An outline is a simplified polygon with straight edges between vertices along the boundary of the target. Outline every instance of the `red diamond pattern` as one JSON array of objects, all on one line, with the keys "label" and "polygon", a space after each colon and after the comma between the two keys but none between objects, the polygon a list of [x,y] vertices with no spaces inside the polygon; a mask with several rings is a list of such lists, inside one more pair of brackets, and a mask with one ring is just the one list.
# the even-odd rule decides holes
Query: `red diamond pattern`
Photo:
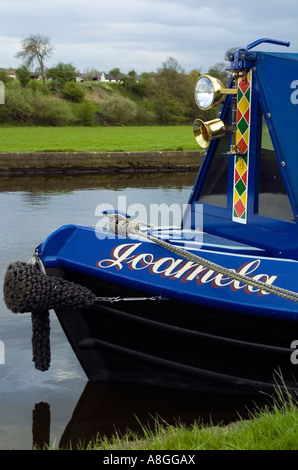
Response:
[{"label": "red diamond pattern", "polygon": [[246,209],[241,199],[239,199],[235,205],[234,207],[237,213],[238,217],[241,217],[245,211]]},{"label": "red diamond pattern", "polygon": [[247,149],[247,145],[244,139],[242,137],[241,139],[237,144],[237,145],[239,152],[240,153],[244,154],[245,153]]},{"label": "red diamond pattern", "polygon": [[239,82],[239,87],[244,94],[248,89],[250,86],[250,81],[247,77],[247,76],[243,77]]}]

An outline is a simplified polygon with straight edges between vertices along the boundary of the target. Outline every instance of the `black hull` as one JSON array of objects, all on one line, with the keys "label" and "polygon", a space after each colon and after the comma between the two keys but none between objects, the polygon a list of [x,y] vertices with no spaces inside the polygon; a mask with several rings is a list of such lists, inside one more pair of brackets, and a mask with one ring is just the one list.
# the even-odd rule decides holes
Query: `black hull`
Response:
[{"label": "black hull", "polygon": [[[111,382],[122,382],[143,384],[184,390],[246,396],[254,396],[262,392],[273,394],[277,386],[286,386],[288,391],[298,390],[298,366],[292,365],[290,345],[295,338],[295,323],[271,318],[256,317],[211,309],[170,300],[145,300],[141,301],[121,301],[113,303],[102,302],[89,309],[55,312],[70,343],[89,380],[96,383]],[[49,270],[48,275],[59,276],[88,287],[99,296],[118,296],[131,297],[149,295],[118,286],[104,285],[100,280],[65,271]]]}]

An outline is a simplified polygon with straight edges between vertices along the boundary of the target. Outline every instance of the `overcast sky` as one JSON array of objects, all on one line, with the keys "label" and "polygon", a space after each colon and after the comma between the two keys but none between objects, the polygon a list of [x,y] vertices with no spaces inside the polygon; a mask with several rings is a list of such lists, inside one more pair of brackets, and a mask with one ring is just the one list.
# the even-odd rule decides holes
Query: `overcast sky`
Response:
[{"label": "overcast sky", "polygon": [[[55,47],[53,55],[45,64],[49,67],[61,62],[71,63],[82,73],[89,67],[106,72],[117,66],[124,73],[134,69],[137,73],[156,71],[169,56],[175,58],[186,72],[196,69],[206,72],[209,67],[223,60],[225,52],[232,47],[245,46],[259,38],[268,37],[291,42],[290,48],[268,46],[275,51],[298,52],[298,0],[252,0],[244,2],[236,0],[84,0],[0,0],[0,67],[17,67],[22,63],[14,57],[16,53],[21,50],[21,41],[31,34],[40,34],[48,37]],[[257,49],[269,50],[265,45]]]}]

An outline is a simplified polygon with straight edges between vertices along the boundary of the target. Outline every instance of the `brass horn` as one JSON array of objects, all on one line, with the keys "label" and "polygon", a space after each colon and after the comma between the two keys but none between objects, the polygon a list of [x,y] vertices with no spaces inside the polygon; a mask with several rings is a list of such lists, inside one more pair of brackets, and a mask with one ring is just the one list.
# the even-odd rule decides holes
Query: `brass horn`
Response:
[{"label": "brass horn", "polygon": [[203,148],[207,148],[211,140],[219,138],[225,135],[226,130],[223,121],[219,119],[215,119],[204,123],[201,119],[197,119],[194,121],[193,128],[195,138],[199,146]]}]

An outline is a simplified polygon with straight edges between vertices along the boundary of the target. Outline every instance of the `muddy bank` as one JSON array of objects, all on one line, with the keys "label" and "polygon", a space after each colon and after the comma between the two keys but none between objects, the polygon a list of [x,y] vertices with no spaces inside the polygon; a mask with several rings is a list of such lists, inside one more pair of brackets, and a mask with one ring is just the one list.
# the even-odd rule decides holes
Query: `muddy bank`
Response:
[{"label": "muddy bank", "polygon": [[0,175],[12,175],[51,174],[58,174],[123,173],[152,172],[156,171],[171,172],[169,171],[182,172],[197,171],[201,163],[203,156],[201,151],[156,151],[154,152],[104,152],[100,153],[74,152],[53,152],[31,153],[0,153]]}]

